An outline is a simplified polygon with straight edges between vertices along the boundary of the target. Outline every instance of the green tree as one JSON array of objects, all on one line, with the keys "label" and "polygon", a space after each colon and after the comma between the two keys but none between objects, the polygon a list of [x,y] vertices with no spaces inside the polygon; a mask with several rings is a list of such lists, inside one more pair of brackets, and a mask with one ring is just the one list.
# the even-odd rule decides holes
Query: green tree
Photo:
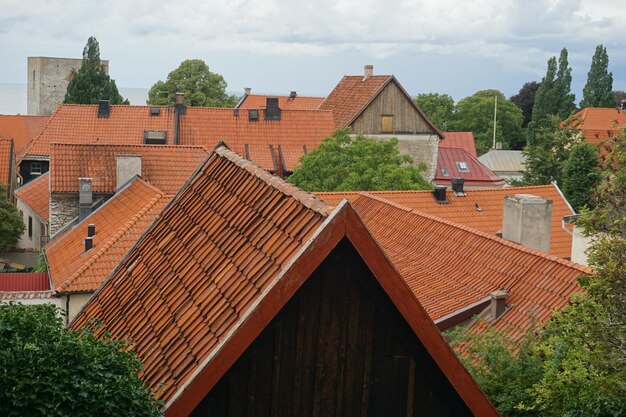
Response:
[{"label": "green tree", "polygon": [[572,69],[569,65],[568,60],[568,52],[566,48],[563,48],[560,53],[558,69],[554,87],[555,87],[554,93],[555,93],[558,99],[558,105],[557,114],[562,121],[572,115],[576,111],[575,100],[575,95],[571,93]]},{"label": "green tree", "polygon": [[[560,54],[557,69],[557,62],[556,57],[552,57],[548,60],[547,71],[536,94],[532,115],[532,121],[536,123],[550,115],[557,115],[562,121],[571,115],[575,109],[574,101],[575,97],[571,92],[571,68],[568,63],[568,56],[567,49],[563,48]],[[531,127],[531,132],[535,131]]]},{"label": "green tree", "polygon": [[160,405],[143,385],[137,374],[141,364],[135,356],[129,352],[127,343],[106,338],[96,339],[90,330],[74,331],[63,326],[61,317],[55,307],[50,304],[28,306],[16,304],[5,304],[0,307],[0,407],[0,415],[8,417],[19,416],[160,416]]},{"label": "green tree", "polygon": [[186,104],[192,106],[217,107],[234,107],[237,101],[236,97],[228,95],[226,91],[227,84],[221,75],[210,71],[208,65],[202,60],[197,59],[183,61],[178,68],[169,73],[166,81],[159,81],[152,86],[148,94],[148,104],[157,105],[167,105],[174,102],[176,93],[184,93]]},{"label": "green tree", "polygon": [[106,73],[104,66],[101,64],[99,44],[95,37],[89,37],[86,45],[83,51],[83,56],[81,68],[75,72],[67,87],[64,103],[75,104],[96,104],[101,100],[109,100],[111,104],[129,104],[128,100],[124,100],[120,94],[114,81]]},{"label": "green tree", "polygon": [[600,177],[599,172],[599,158],[597,148],[595,145],[582,142],[575,145],[570,150],[569,155],[562,167],[562,190],[569,202],[576,211],[580,211],[583,207],[590,205],[590,201]]},{"label": "green tree", "polygon": [[23,220],[15,206],[10,203],[6,196],[6,189],[0,184],[0,251],[4,251],[16,245],[25,228]]},{"label": "green tree", "polygon": [[423,93],[416,96],[415,101],[418,106],[437,127],[445,131],[447,130],[449,122],[453,119],[455,110],[455,104],[453,98],[446,94],[430,93]]},{"label": "green tree", "polygon": [[609,58],[605,47],[600,44],[596,48],[592,61],[586,84],[583,89],[583,99],[580,103],[580,108],[593,107],[614,107],[615,103],[615,97],[612,91],[613,85],[613,78],[612,73],[608,71]]},{"label": "green tree", "polygon": [[418,168],[411,165],[412,161],[408,155],[401,155],[398,150],[397,139],[376,140],[362,135],[350,136],[346,129],[336,131],[319,146],[301,158],[301,164],[287,180],[307,191],[343,191],[431,189],[429,183],[420,175],[427,167],[423,164]]},{"label": "green tree", "polygon": [[536,92],[541,84],[533,80],[532,82],[526,82],[515,96],[510,97],[510,100],[519,107],[522,111],[524,118],[522,126],[524,128],[526,128],[532,119],[532,112],[535,101]]},{"label": "green tree", "polygon": [[497,110],[496,141],[502,143],[505,149],[521,149],[526,144],[522,128],[523,118],[522,110],[511,101],[506,99],[502,93],[496,90],[483,90],[461,100],[457,103],[457,110],[453,121],[450,125],[452,131],[472,131],[474,135],[478,154],[484,154],[492,147],[493,141],[494,103],[497,96]]}]

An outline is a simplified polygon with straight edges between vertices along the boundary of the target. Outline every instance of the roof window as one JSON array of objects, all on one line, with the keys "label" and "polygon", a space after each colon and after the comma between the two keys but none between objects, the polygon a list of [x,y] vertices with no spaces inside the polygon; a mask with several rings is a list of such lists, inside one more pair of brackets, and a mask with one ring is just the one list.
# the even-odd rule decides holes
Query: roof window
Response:
[{"label": "roof window", "polygon": [[457,168],[459,172],[468,172],[470,171],[468,165],[465,161],[456,161]]}]

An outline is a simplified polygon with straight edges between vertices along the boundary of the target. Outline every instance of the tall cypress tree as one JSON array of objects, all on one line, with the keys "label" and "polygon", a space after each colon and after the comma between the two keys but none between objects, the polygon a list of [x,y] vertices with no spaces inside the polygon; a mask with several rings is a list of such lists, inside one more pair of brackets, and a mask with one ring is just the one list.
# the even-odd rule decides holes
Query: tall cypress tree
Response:
[{"label": "tall cypress tree", "polygon": [[120,94],[114,81],[107,75],[103,65],[101,63],[100,56],[99,43],[95,37],[90,37],[83,51],[83,56],[81,68],[74,74],[68,85],[67,91],[65,96],[64,103],[77,104],[96,104],[101,100],[110,100],[111,104],[129,104],[128,100],[124,100]]},{"label": "tall cypress tree", "polygon": [[555,82],[555,94],[557,98],[558,106],[557,112],[553,114],[558,115],[561,120],[565,119],[571,115],[576,109],[575,102],[575,96],[572,92],[571,94],[572,70],[568,63],[568,52],[566,48],[563,48],[560,53],[558,70]]},{"label": "tall cypress tree", "polygon": [[537,122],[556,112],[558,108],[558,102],[554,93],[557,69],[556,57],[551,57],[548,61],[546,74],[542,79],[540,86],[537,91],[535,96],[535,100],[532,112],[532,122]]},{"label": "tall cypress tree", "polygon": [[[542,80],[541,84],[535,96],[535,101],[532,114],[532,122],[536,123],[550,115],[556,115],[562,120],[570,116],[575,109],[574,99],[575,95],[571,92],[572,70],[568,63],[568,53],[566,48],[563,48],[560,54],[557,69],[557,62],[556,57],[551,57],[548,62],[548,66],[546,75]],[[532,125],[530,130],[534,130]]]},{"label": "tall cypress tree", "polygon": [[615,98],[612,90],[613,78],[612,73],[608,71],[609,58],[605,47],[600,44],[596,48],[592,61],[586,84],[583,90],[583,99],[580,103],[580,108],[593,107],[615,107]]}]

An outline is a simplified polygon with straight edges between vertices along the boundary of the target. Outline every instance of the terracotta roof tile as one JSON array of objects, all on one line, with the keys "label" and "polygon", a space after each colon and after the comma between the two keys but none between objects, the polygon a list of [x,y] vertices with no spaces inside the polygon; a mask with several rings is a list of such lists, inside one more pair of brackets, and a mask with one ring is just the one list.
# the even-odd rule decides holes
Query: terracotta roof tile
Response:
[{"label": "terracotta roof tile", "polygon": [[462,149],[469,154],[476,158],[478,157],[475,146],[475,142],[473,132],[443,132],[444,139],[439,142],[439,148],[458,148]]},{"label": "terracotta roof tile", "polygon": [[170,400],[197,368],[238,323],[238,318],[253,305],[277,274],[288,265],[290,260],[323,222],[332,209],[319,199],[277,178],[222,147],[215,151],[192,180],[163,212],[158,221],[150,228],[77,318],[72,326],[82,326],[91,316],[100,318],[110,333],[130,339],[143,363],[142,378],[147,385],[154,387],[165,384],[156,396],[165,401]]},{"label": "terracotta roof tile", "polygon": [[626,126],[626,113],[620,109],[614,108],[585,108],[572,116],[572,127],[582,131],[586,142],[591,143],[600,143],[610,139],[618,135],[620,129]]},{"label": "terracotta roof tile", "polygon": [[116,191],[116,155],[141,155],[141,177],[168,195],[174,195],[207,156],[209,151],[202,146],[162,145],[130,145],[116,144],[112,145],[94,144],[75,144],[54,143],[50,144],[50,192],[78,192],[78,178],[93,178],[93,191],[112,193]]},{"label": "terracotta roof tile", "polygon": [[17,160],[22,158],[23,152],[32,139],[37,137],[49,120],[49,116],[37,116],[15,115],[0,115],[0,139],[14,139]]},{"label": "terracotta roof tile", "polygon": [[14,160],[13,145],[13,141],[10,139],[0,139],[0,185],[5,187],[9,184],[11,176],[11,167]]},{"label": "terracotta roof tile", "polygon": [[[439,204],[435,201],[431,191],[373,191],[368,193],[393,202],[402,206],[468,226],[474,229],[494,235],[498,231],[502,229],[502,221],[504,201],[505,196],[517,194],[531,194],[553,201],[553,208],[550,253],[563,258],[570,258],[572,237],[562,229],[562,217],[575,214],[557,187],[553,185],[544,186],[515,187],[492,189],[466,189],[466,197],[458,197],[448,189],[447,198],[450,204]],[[330,204],[338,204],[344,197],[352,201],[358,198],[359,193],[336,192],[338,193],[315,193]]]},{"label": "terracotta roof tile", "polygon": [[[457,148],[448,148],[440,146],[438,151],[437,166],[434,181],[436,185],[450,185],[452,178],[464,178],[466,186],[477,186],[494,187],[504,185],[505,181],[500,177],[463,149]],[[468,171],[462,171],[457,163],[465,163]]]},{"label": "terracotta roof tile", "polygon": [[[412,210],[363,192],[352,204],[434,321],[485,298],[493,291],[507,289],[509,310],[491,327],[507,330],[515,339],[531,327],[533,314],[541,323],[550,317],[553,310],[559,310],[567,303],[574,292],[581,292],[577,278],[586,273],[591,273],[590,269],[538,251],[524,247],[486,233],[427,214]],[[475,323],[474,331],[483,331],[487,326]]]},{"label": "terracotta roof tile", "polygon": [[49,220],[49,198],[50,194],[49,189],[49,173],[46,173],[38,178],[26,184],[15,191],[15,196],[21,200],[32,209],[34,210],[39,217],[46,222]]},{"label": "terracotta roof tile", "polygon": [[[133,181],[115,195],[97,210],[72,229],[63,233],[51,241],[45,248],[45,252],[53,285],[57,293],[92,292],[96,290],[146,229],[162,210],[169,200],[161,191],[147,183],[137,176]],[[93,248],[85,253],[84,241],[87,236],[88,224],[95,224],[96,234],[93,240]]]},{"label": "terracotta roof tile", "polygon": [[266,95],[251,94],[245,96],[243,100],[237,107],[241,109],[265,109],[267,98],[278,98],[279,108],[289,110],[317,110],[324,99],[323,97],[311,97],[298,95],[292,99],[288,96]]},{"label": "terracotta roof tile", "polygon": [[31,273],[0,273],[0,292],[21,292],[44,291],[50,291],[50,283],[48,273],[44,272],[33,272]]}]

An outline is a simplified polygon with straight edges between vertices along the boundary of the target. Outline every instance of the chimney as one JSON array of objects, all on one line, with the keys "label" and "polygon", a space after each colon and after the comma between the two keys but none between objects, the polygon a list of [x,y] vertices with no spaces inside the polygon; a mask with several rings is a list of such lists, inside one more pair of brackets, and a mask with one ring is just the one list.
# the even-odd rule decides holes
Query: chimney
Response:
[{"label": "chimney", "polygon": [[490,294],[491,299],[490,308],[491,318],[491,322],[495,322],[505,313],[506,309],[506,304],[508,299],[508,295],[507,290],[501,289],[502,290],[495,291]]},{"label": "chimney", "polygon": [[373,65],[365,65],[364,68],[364,76],[363,80],[365,80],[373,76]]},{"label": "chimney", "polygon": [[174,127],[173,144],[178,145],[180,141],[179,135],[180,129],[180,121],[181,115],[186,114],[186,107],[184,103],[184,93],[177,92],[175,95],[174,116]]},{"label": "chimney", "polygon": [[140,155],[124,155],[118,154],[116,157],[116,191],[120,190],[125,184],[135,176],[142,174],[142,161]]},{"label": "chimney", "polygon": [[98,118],[109,118],[110,116],[110,101],[108,100],[101,100],[99,101],[98,110]]},{"label": "chimney", "polygon": [[247,95],[251,95],[251,88],[247,87],[245,88],[244,89],[244,94]]},{"label": "chimney", "polygon": [[447,188],[446,186],[436,185],[434,191],[433,190],[433,195],[435,199],[438,204],[447,204],[449,203],[447,199],[446,192]]},{"label": "chimney", "polygon": [[498,150],[502,150],[502,142],[496,142],[496,146],[495,149]]},{"label": "chimney", "polygon": [[175,105],[178,106],[184,106],[184,93],[177,92],[175,95]]},{"label": "chimney", "polygon": [[550,248],[550,237],[552,221],[552,200],[546,200],[536,196],[525,194],[518,194],[505,197],[503,212],[503,220],[502,237],[510,241],[535,249],[548,253]]},{"label": "chimney", "polygon": [[85,252],[87,252],[93,248],[93,238],[91,237],[87,237],[84,242],[85,244]]},{"label": "chimney", "polygon": [[92,194],[92,178],[79,178],[79,222],[80,222],[90,215],[92,210],[93,197]]},{"label": "chimney", "polygon": [[289,97],[289,99],[293,100],[294,99],[297,97],[297,92],[295,91],[291,91]]},{"label": "chimney", "polygon": [[622,99],[620,105],[621,103],[621,110],[622,112],[626,111],[626,99]]},{"label": "chimney", "polygon": [[453,178],[451,181],[452,186],[452,190],[456,196],[463,197],[467,195],[464,191],[464,179],[462,178]]}]

